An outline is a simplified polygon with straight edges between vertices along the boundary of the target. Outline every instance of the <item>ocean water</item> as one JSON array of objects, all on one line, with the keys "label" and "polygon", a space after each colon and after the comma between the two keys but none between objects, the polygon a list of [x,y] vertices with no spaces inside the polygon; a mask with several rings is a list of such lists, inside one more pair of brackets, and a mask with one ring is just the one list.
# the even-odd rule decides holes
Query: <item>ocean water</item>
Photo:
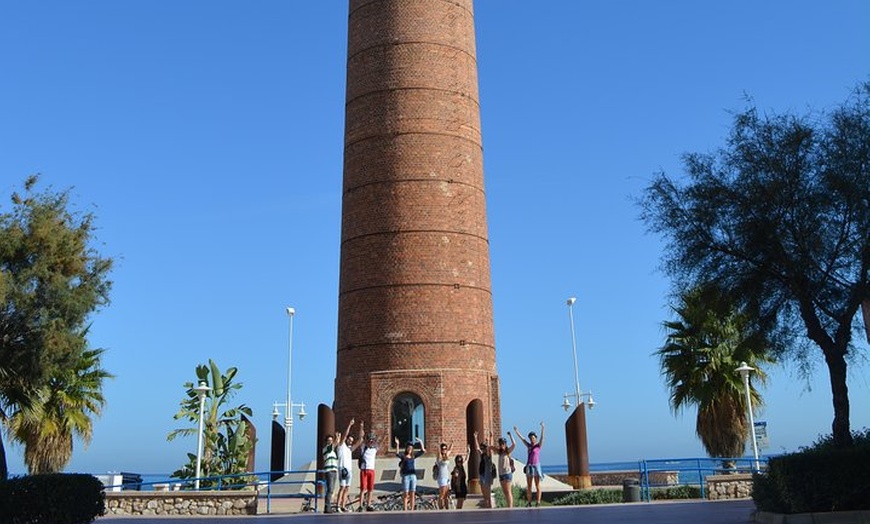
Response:
[{"label": "ocean water", "polygon": [[[687,458],[643,460],[619,462],[599,463],[590,463],[590,472],[624,471],[650,472],[661,471],[677,471],[679,484],[700,484],[703,477],[726,471],[723,466],[723,459],[703,458]],[[739,458],[729,459],[739,471],[752,471],[755,460],[751,457],[741,457]],[[566,474],[568,469],[567,465],[544,465],[542,468],[545,474]],[[762,467],[768,457],[764,457],[759,459]]]},{"label": "ocean water", "polygon": [[[624,471],[640,471],[639,461],[629,461],[627,462],[590,463],[589,468],[591,472]],[[567,474],[568,470],[567,464],[563,465],[542,465],[542,469],[545,474]]]},{"label": "ocean water", "polygon": [[[680,484],[699,484],[704,476],[724,471],[721,459],[701,458],[679,458],[674,459],[639,460],[631,461],[596,463],[590,463],[590,472],[627,471],[643,472],[644,468],[647,472],[659,471],[677,471]],[[170,478],[169,473],[141,473],[142,481],[141,490],[153,490],[154,483],[162,483],[175,484],[183,481],[179,479]],[[567,464],[559,464],[553,465],[543,464],[542,469],[545,474],[567,474],[568,470]],[[733,459],[737,468],[741,470],[751,470],[754,460],[751,456]],[[767,457],[760,458],[763,467]],[[13,473],[9,476],[20,476],[20,474]]]}]

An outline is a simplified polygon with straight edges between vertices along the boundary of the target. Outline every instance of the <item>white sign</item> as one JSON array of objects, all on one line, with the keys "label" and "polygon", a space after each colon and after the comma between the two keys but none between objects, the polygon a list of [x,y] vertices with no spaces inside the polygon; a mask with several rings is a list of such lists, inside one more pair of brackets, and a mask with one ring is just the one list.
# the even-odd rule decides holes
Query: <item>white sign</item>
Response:
[{"label": "white sign", "polygon": [[754,423],[756,440],[756,445],[758,449],[762,449],[769,448],[770,445],[769,440],[766,421],[757,421]]}]

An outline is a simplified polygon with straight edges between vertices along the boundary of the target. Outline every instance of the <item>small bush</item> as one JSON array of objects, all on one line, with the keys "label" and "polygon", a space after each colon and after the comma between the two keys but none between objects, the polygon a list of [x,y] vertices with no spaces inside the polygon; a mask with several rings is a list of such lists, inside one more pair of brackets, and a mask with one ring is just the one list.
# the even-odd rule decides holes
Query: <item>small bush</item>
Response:
[{"label": "small bush", "polygon": [[701,499],[701,491],[700,486],[688,485],[680,485],[678,486],[663,488],[653,488],[651,491],[651,499],[656,500]]},{"label": "small bush", "polygon": [[623,495],[621,489],[588,489],[586,490],[579,490],[554,500],[552,505],[579,505],[598,504],[623,503]]},{"label": "small bush", "polygon": [[829,437],[820,439],[812,446],[795,453],[780,456],[769,459],[767,472],[753,475],[753,500],[759,510],[780,513],[798,513],[864,510],[870,509],[870,430],[854,434],[855,445],[849,448],[834,448]]},{"label": "small bush", "polygon": [[[512,491],[514,504],[515,508],[519,502],[525,502],[525,497],[526,489],[512,484]],[[497,488],[493,489],[492,493],[495,500],[495,507],[501,508],[506,507],[506,502],[504,494],[501,488]]]},{"label": "small bush", "polygon": [[105,513],[105,497],[101,482],[91,475],[79,474],[47,474],[13,478],[0,483],[0,522],[7,524],[87,524]]}]

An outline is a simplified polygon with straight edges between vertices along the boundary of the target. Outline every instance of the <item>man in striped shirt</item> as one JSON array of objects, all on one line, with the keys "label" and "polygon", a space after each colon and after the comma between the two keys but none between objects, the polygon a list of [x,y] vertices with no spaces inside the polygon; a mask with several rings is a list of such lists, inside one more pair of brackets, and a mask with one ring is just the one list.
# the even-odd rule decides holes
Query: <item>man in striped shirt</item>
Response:
[{"label": "man in striped shirt", "polygon": [[325,445],[322,451],[323,465],[326,487],[324,503],[324,513],[331,513],[333,510],[333,498],[337,482],[338,468],[338,458],[334,444],[334,437],[330,434],[326,439]]}]

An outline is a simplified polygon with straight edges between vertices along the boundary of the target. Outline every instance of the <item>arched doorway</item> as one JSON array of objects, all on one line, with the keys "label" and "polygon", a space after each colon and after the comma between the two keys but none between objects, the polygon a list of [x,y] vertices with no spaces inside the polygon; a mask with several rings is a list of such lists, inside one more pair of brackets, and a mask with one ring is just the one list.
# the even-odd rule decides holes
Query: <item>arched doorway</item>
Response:
[{"label": "arched doorway", "polygon": [[402,446],[419,438],[421,441],[425,441],[425,409],[421,398],[416,394],[409,392],[404,392],[397,395],[392,402],[391,411],[391,435],[390,446],[398,438]]}]

